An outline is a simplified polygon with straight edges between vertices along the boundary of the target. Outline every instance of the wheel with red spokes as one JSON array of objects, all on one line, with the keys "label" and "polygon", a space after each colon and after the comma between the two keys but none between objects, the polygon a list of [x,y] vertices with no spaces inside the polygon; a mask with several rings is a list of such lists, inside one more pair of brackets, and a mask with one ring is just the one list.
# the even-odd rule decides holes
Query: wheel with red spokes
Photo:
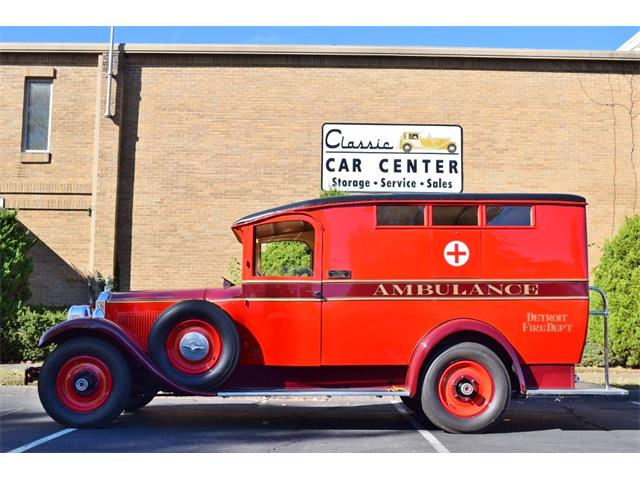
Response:
[{"label": "wheel with red spokes", "polygon": [[119,351],[107,342],[93,338],[76,338],[61,344],[47,357],[41,370],[38,385],[38,390],[41,402],[48,414],[60,424],[72,427],[95,427],[107,424],[120,414],[131,391],[131,375],[128,364]]},{"label": "wheel with red spokes", "polygon": [[239,337],[234,322],[222,309],[208,302],[200,301],[184,301],[171,306],[158,317],[148,337],[149,352],[151,357],[167,376],[177,383],[192,388],[203,390],[210,390],[222,384],[229,377],[236,367],[239,356]]},{"label": "wheel with red spokes", "polygon": [[510,381],[506,368],[500,359],[492,350],[481,344],[466,342],[452,346],[436,357],[426,371],[422,389],[422,407],[425,414],[434,424],[452,433],[477,433],[488,430],[500,421],[508,405],[510,394]]}]

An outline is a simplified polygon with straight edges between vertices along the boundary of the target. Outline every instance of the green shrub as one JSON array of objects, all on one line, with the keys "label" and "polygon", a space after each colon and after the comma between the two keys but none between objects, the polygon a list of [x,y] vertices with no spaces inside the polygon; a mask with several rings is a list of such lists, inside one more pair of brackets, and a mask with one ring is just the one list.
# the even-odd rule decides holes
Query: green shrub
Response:
[{"label": "green shrub", "polygon": [[322,191],[320,194],[320,198],[334,197],[337,196],[345,196],[351,194],[348,192],[346,192],[335,189],[333,189],[326,191]]},{"label": "green shrub", "polygon": [[311,248],[305,243],[298,241],[278,241],[266,245],[265,249],[261,255],[261,261],[260,265],[261,271],[264,276],[302,276],[310,270],[312,253]]},{"label": "green shrub", "polygon": [[597,343],[589,338],[588,339],[584,347],[584,351],[582,356],[581,365],[585,366],[596,367],[604,367],[604,360],[603,345]]},{"label": "green shrub", "polygon": [[20,347],[20,357],[14,361],[41,361],[55,346],[50,346],[43,349],[38,349],[37,344],[40,337],[46,330],[66,319],[67,308],[37,306],[39,307],[23,307],[18,314],[17,323],[18,323],[17,336]]},{"label": "green shrub", "polygon": [[[609,299],[609,324],[610,364],[635,368],[640,366],[640,214],[627,219],[617,234],[609,241],[605,243],[599,266],[595,270],[595,284],[605,291]],[[602,317],[590,317],[588,344],[603,345],[603,330]],[[598,301],[593,301],[590,309],[601,309],[603,305]]]},{"label": "green shrub", "polygon": [[242,273],[241,264],[237,257],[232,257],[227,267],[227,276],[230,281],[236,285],[240,285],[242,282]]},{"label": "green shrub", "polygon": [[13,210],[0,209],[0,362],[15,361],[20,359],[20,341],[18,337],[18,313],[31,295],[28,284],[28,279],[33,267],[32,259],[27,255],[29,250],[35,243],[35,239],[23,225],[16,218],[17,212]]}]

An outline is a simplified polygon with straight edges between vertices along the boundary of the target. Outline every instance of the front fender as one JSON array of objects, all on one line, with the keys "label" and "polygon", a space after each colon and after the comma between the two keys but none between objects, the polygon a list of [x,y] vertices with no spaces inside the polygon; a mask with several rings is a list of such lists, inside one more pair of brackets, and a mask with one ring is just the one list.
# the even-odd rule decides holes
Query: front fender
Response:
[{"label": "front fender", "polygon": [[215,393],[195,390],[179,385],[165,375],[147,356],[141,343],[129,335],[115,323],[105,319],[96,319],[88,317],[63,321],[46,331],[39,340],[38,347],[42,348],[54,343],[60,343],[69,337],[90,336],[106,339],[120,348],[136,363],[170,390],[176,393],[187,395],[215,396]]},{"label": "front fender", "polygon": [[412,355],[406,377],[406,383],[409,387],[411,396],[414,396],[417,392],[422,367],[428,355],[438,343],[454,333],[469,332],[480,333],[491,338],[500,344],[510,357],[514,365],[520,388],[520,393],[524,395],[526,392],[526,385],[520,359],[515,350],[507,339],[495,328],[485,323],[471,319],[456,319],[444,323],[430,331],[419,342]]}]

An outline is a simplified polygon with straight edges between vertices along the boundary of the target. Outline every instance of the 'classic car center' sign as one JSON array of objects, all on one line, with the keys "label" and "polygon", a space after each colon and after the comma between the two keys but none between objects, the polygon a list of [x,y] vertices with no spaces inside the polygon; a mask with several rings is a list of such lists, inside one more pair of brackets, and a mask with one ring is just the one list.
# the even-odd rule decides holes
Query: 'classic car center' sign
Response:
[{"label": "'classic car center' sign", "polygon": [[329,124],[324,124],[322,134],[322,189],[326,191],[333,189],[354,192],[440,192],[457,193],[462,192],[462,130],[461,126],[431,125]]}]

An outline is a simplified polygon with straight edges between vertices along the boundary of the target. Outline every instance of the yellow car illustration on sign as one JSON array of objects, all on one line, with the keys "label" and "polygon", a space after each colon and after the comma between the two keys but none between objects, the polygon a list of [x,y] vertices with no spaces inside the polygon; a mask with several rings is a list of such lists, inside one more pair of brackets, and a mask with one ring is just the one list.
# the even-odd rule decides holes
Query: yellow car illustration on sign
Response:
[{"label": "yellow car illustration on sign", "polygon": [[409,153],[412,149],[431,150],[446,150],[450,153],[454,153],[457,149],[456,143],[451,138],[439,137],[431,137],[431,135],[424,137],[416,132],[406,132],[402,134],[400,141],[400,147],[405,153]]}]

